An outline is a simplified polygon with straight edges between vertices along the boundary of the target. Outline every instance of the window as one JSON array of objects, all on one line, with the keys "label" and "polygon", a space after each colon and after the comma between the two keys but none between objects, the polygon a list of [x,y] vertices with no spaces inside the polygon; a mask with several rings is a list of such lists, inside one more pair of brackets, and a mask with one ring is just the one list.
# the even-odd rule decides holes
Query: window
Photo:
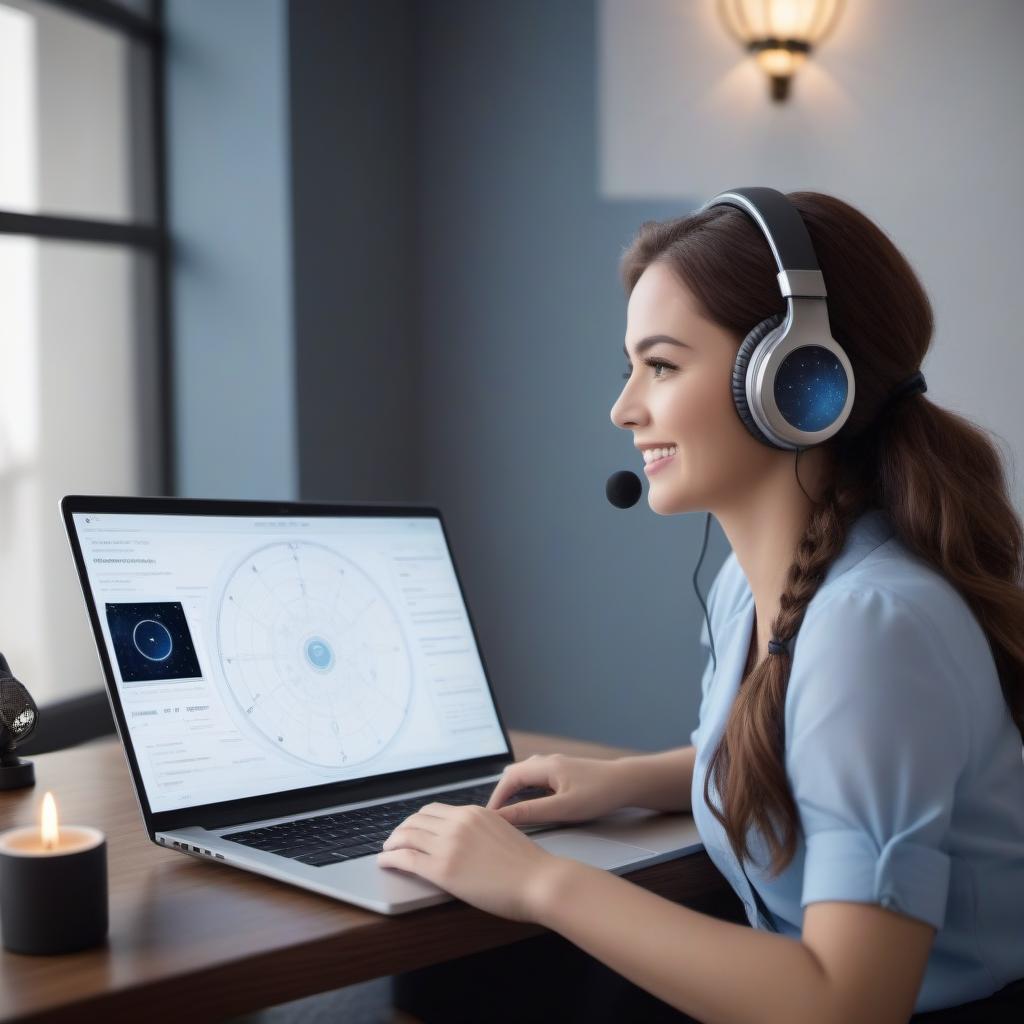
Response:
[{"label": "window", "polygon": [[84,602],[58,510],[59,499],[66,493],[151,494],[172,493],[168,377],[166,237],[162,175],[162,45],[159,4],[141,0],[0,0],[0,581],[0,650],[40,705],[102,686],[102,677]]}]

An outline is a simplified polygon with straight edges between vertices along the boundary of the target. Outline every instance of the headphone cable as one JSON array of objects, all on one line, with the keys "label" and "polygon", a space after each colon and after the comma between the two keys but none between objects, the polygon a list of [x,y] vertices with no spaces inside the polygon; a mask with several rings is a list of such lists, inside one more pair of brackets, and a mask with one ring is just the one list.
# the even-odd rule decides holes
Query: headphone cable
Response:
[{"label": "headphone cable", "polygon": [[715,671],[717,669],[717,661],[707,608],[698,586],[698,573],[704,558],[708,540],[711,516],[709,511],[706,515],[703,543],[698,561],[692,577],[693,585],[699,601],[703,609],[708,629],[709,642]]}]

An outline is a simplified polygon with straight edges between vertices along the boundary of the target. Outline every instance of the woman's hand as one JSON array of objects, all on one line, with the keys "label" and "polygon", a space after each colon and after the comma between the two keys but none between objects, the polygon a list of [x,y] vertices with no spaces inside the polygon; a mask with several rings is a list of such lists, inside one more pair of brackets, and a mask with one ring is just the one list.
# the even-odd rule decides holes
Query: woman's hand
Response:
[{"label": "woman's hand", "polygon": [[435,802],[426,805],[397,826],[385,842],[376,860],[380,866],[404,870],[422,877],[462,900],[496,915],[519,921],[536,921],[535,902],[552,871],[566,860],[547,852],[495,811],[475,805],[456,806]]},{"label": "woman's hand", "polygon": [[[556,753],[551,755],[535,755],[506,767],[489,800],[487,806],[518,827],[551,822],[580,822],[600,817],[624,805],[627,797],[623,792],[622,770],[617,760],[569,756]],[[527,799],[502,807],[502,803],[518,791],[528,787],[548,788],[554,792],[549,796]]]}]

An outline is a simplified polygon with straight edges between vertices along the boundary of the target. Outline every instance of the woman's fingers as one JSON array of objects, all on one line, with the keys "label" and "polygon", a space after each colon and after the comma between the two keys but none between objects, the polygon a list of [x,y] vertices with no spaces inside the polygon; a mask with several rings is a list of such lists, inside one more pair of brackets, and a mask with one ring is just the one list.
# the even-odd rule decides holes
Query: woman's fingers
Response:
[{"label": "woman's fingers", "polygon": [[444,818],[444,812],[451,809],[441,807],[435,803],[427,805],[410,815],[394,828],[382,846],[382,849],[389,848],[387,844],[392,841],[393,837],[407,829],[412,831],[427,834],[436,839],[439,834],[438,830],[440,827],[438,819]]},{"label": "woman's fingers", "polygon": [[529,799],[500,808],[498,812],[511,824],[519,826],[559,820],[554,810],[564,804],[564,799],[556,794],[546,797]]},{"label": "woman's fingers", "polygon": [[439,837],[436,833],[423,828],[403,824],[395,828],[382,845],[382,850],[398,849],[407,847],[427,852],[432,852]]},{"label": "woman's fingers", "polygon": [[553,789],[556,787],[550,785],[551,765],[550,758],[535,756],[507,767],[485,806],[489,809],[499,809],[506,800],[520,790],[530,786],[546,786]]}]

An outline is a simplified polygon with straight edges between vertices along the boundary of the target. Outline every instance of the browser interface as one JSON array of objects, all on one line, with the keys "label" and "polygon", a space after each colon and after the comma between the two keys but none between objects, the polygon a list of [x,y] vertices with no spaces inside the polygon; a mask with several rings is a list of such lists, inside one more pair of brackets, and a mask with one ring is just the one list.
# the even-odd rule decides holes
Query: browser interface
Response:
[{"label": "browser interface", "polygon": [[435,517],[347,517],[273,518],[232,516],[74,513],[74,521],[111,666],[147,796],[154,813],[505,753],[506,748],[441,525]]}]

